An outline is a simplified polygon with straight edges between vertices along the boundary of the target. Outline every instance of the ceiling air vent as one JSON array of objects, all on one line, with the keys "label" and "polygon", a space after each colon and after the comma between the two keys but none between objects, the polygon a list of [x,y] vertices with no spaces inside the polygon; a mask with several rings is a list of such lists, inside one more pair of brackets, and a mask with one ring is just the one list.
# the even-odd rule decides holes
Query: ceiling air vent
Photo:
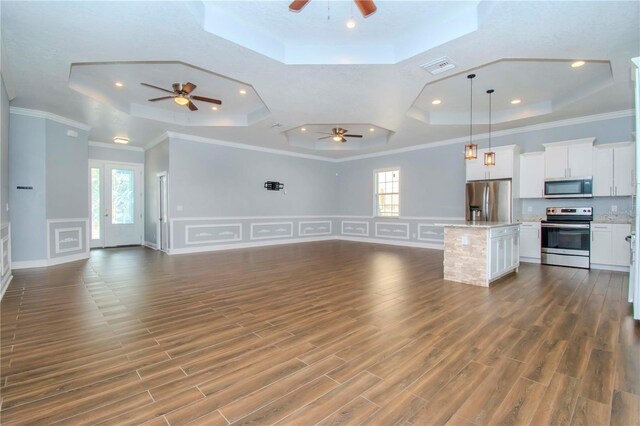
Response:
[{"label": "ceiling air vent", "polygon": [[431,74],[436,75],[441,73],[452,69],[456,67],[455,63],[448,57],[443,57],[436,60],[421,65],[421,69],[422,68],[430,72]]}]

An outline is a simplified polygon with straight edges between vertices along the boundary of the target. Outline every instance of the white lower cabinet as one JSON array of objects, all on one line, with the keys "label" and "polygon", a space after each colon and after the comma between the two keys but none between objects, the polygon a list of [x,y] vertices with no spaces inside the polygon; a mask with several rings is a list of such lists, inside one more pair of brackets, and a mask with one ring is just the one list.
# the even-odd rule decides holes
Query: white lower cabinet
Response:
[{"label": "white lower cabinet", "polygon": [[495,279],[519,267],[519,260],[520,234],[519,225],[491,229],[489,237],[489,250],[490,255],[489,262],[489,280]]},{"label": "white lower cabinet", "polygon": [[541,259],[541,226],[540,222],[523,222],[520,226],[520,260],[525,262],[540,263]]},{"label": "white lower cabinet", "polygon": [[628,267],[630,264],[630,245],[625,241],[625,237],[631,233],[631,225],[627,224],[614,224],[592,223],[591,228],[591,260],[590,258],[591,267],[604,268],[608,266],[619,267]]}]

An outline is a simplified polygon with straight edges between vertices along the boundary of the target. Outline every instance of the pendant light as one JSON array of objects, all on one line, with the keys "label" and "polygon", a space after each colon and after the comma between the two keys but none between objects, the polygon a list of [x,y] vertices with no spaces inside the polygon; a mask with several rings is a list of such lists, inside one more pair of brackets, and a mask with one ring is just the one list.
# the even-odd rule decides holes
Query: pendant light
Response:
[{"label": "pendant light", "polygon": [[474,74],[470,74],[466,77],[470,80],[470,130],[469,128],[470,133],[469,144],[465,144],[465,160],[472,160],[477,158],[477,144],[474,144],[472,138],[472,119],[473,115],[472,111],[473,91],[473,79],[477,76]]},{"label": "pendant light", "polygon": [[495,152],[491,151],[491,126],[492,104],[492,95],[495,90],[491,89],[485,93],[489,94],[489,150],[484,155],[484,166],[495,166]]}]

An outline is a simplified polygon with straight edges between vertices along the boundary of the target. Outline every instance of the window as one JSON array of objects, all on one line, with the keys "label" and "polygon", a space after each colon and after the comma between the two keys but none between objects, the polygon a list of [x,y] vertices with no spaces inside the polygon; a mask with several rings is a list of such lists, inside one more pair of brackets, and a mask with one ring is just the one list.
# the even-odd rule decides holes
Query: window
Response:
[{"label": "window", "polygon": [[101,239],[101,223],[102,209],[101,202],[102,198],[101,191],[101,169],[97,167],[91,167],[91,239],[97,240]]},{"label": "window", "polygon": [[376,216],[391,217],[399,217],[399,177],[400,169],[394,169],[392,170],[383,170],[375,172],[375,212]]},{"label": "window", "polygon": [[123,169],[112,169],[112,215],[111,219],[113,225],[126,224],[134,224],[134,197],[135,193],[134,186],[134,171]]}]

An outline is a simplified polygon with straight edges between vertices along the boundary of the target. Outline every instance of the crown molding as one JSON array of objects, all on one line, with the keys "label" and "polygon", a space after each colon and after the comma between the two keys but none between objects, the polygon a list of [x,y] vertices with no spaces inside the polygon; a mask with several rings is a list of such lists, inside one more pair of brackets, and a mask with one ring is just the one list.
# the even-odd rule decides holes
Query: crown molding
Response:
[{"label": "crown molding", "polygon": [[165,131],[146,145],[144,146],[143,150],[145,151],[151,149],[165,140],[168,140],[169,137],[168,132]]},{"label": "crown molding", "polygon": [[168,131],[164,134],[168,137],[172,138],[191,141],[215,145],[234,148],[257,151],[274,154],[323,161],[335,162],[336,160],[331,158],[315,155],[292,152],[278,149],[260,147],[239,143],[231,142],[191,135]]},{"label": "crown molding", "polygon": [[94,141],[89,141],[87,145],[91,146],[110,149],[124,150],[131,151],[144,152],[144,149],[142,147],[111,143],[107,143]]},{"label": "crown molding", "polygon": [[[633,116],[635,113],[633,109],[623,110],[574,118],[543,123],[492,132],[492,138],[548,129],[592,122]],[[333,160],[335,162],[344,162],[395,154],[419,150],[430,149],[450,145],[465,143],[469,140],[468,136],[461,137],[412,146],[408,147],[342,158]],[[475,140],[487,139],[489,135],[488,133],[474,135]]]},{"label": "crown molding", "polygon": [[72,120],[49,112],[37,110],[23,108],[12,106],[11,105],[9,113],[14,114],[47,119],[53,121],[79,129],[84,131],[88,131],[92,128],[87,124]]}]

